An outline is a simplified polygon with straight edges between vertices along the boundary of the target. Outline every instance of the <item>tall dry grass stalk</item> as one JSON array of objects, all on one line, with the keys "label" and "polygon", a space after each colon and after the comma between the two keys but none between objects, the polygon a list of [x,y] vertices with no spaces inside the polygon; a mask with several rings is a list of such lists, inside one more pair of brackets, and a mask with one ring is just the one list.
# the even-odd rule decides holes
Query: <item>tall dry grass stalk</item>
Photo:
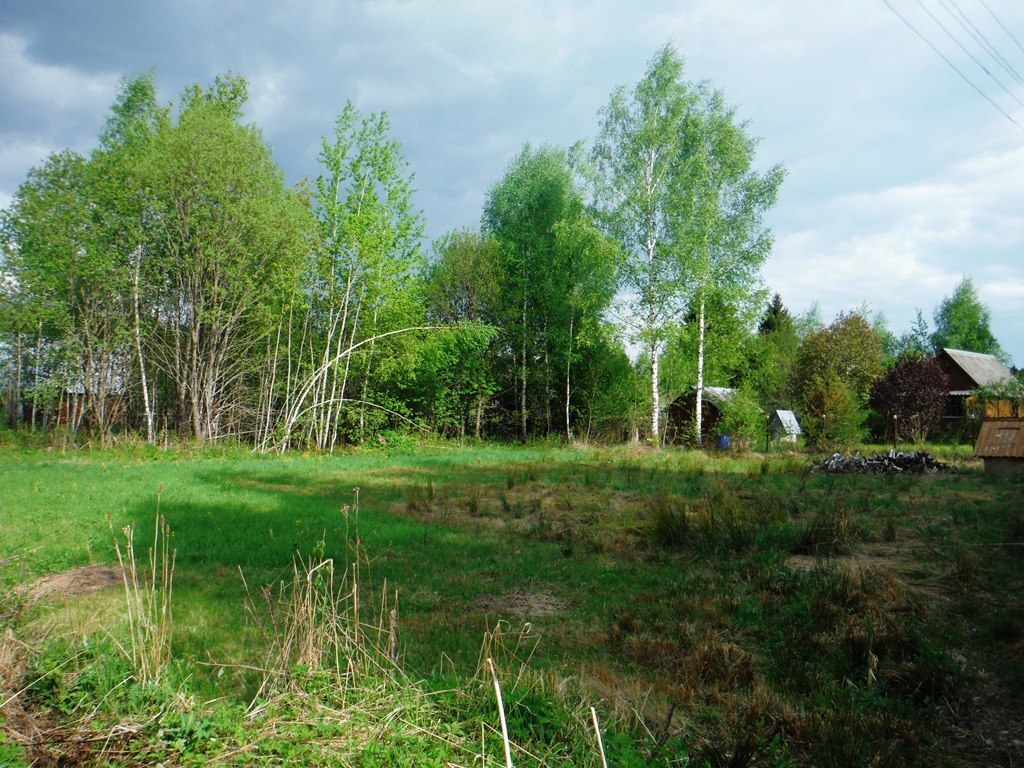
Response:
[{"label": "tall dry grass stalk", "polygon": [[[131,660],[137,682],[142,686],[157,683],[170,660],[173,629],[172,598],[176,551],[170,548],[171,531],[159,512],[160,493],[158,489],[154,526],[153,544],[148,553],[148,570],[138,567],[135,549],[134,524],[121,529],[125,539],[124,550],[115,534],[114,544],[120,567],[125,592],[130,641],[128,650],[121,646]],[[112,523],[108,515],[108,523],[113,534]]]},{"label": "tall dry grass stalk", "polygon": [[[270,587],[262,589],[262,610],[247,589],[247,610],[263,637],[268,650],[262,692],[273,682],[279,683],[297,675],[328,673],[342,686],[356,682],[366,672],[373,680],[400,672],[398,626],[398,592],[390,594],[385,581],[378,604],[372,599],[365,606],[362,594],[369,592],[369,561],[360,549],[358,535],[350,540],[346,532],[346,545],[352,558],[351,564],[339,577],[334,559],[322,556],[323,543],[319,546],[320,553],[308,558],[298,555],[294,558],[290,583],[280,583],[275,596]],[[358,491],[353,505],[342,508],[344,517],[358,519]]]}]

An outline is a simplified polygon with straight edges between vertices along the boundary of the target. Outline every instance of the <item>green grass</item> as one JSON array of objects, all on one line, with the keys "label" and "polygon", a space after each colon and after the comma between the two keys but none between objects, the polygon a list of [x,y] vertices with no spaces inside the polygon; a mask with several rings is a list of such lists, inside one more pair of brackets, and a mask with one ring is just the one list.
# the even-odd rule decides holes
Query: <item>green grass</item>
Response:
[{"label": "green grass", "polygon": [[[515,736],[532,744],[586,743],[577,708],[601,698],[623,761],[651,753],[670,700],[678,704],[656,761],[688,754],[713,765],[745,751],[769,765],[921,764],[956,760],[984,743],[952,744],[942,737],[957,703],[978,692],[1009,718],[1016,710],[1011,691],[1023,684],[1024,612],[1019,599],[1024,563],[1024,515],[1024,484],[989,478],[961,454],[958,474],[917,477],[829,476],[811,473],[801,454],[730,456],[623,448],[589,450],[424,444],[412,452],[393,449],[320,456],[260,457],[240,450],[159,452],[143,447],[98,454],[5,449],[0,454],[0,559],[8,579],[28,583],[36,576],[114,560],[112,533],[134,523],[138,542],[151,542],[157,499],[176,548],[174,657],[195,696],[247,705],[260,683],[261,635],[246,611],[241,570],[251,590],[290,579],[294,556],[321,552],[339,565],[362,562],[363,600],[379,600],[382,587],[398,591],[401,647],[405,671],[426,689],[463,691],[431,701],[427,720],[463,724],[494,710],[484,692],[464,692],[477,667],[482,637],[502,620],[510,630],[528,623],[537,648],[530,655],[529,685],[511,699]],[[43,605],[7,622],[22,632],[70,631],[73,637],[119,634],[122,609],[114,589],[88,597]],[[238,718],[205,712],[184,731],[223,718],[229,732]]]}]

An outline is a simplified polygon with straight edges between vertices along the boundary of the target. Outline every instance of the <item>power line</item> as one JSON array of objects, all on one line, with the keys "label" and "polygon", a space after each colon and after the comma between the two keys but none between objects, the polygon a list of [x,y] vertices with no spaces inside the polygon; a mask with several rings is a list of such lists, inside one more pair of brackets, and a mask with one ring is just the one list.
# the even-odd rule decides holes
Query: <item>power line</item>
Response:
[{"label": "power line", "polygon": [[1002,22],[989,7],[984,0],[979,0],[981,4],[989,13],[996,22],[1017,45],[1024,53],[1024,46],[1022,46],[1020,42],[1006,26]]},{"label": "power line", "polygon": [[1020,85],[1024,85],[1024,80],[1009,61],[1003,56],[982,31],[963,11],[955,0],[948,0],[950,5],[956,10],[956,16],[946,4],[946,0],[939,0],[940,4],[981,47]]},{"label": "power line", "polygon": [[1024,103],[1013,93],[972,53],[958,40],[921,0],[916,0],[918,4],[943,32],[975,63],[982,69],[997,86],[1013,99],[1022,107],[1024,107]]},{"label": "power line", "polygon": [[947,57],[890,4],[889,0],[882,0],[885,5],[916,35],[924,42],[939,56],[966,82],[980,95],[984,98],[1004,116],[1020,130],[1024,131],[1024,127],[1019,123],[986,94],[972,81]]}]

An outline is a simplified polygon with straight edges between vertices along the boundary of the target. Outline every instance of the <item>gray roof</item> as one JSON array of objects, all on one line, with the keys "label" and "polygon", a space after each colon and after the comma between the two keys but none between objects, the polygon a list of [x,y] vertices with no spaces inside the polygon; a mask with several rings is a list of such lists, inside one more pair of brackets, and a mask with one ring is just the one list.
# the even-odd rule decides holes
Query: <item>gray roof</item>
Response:
[{"label": "gray roof", "polygon": [[789,435],[798,435],[802,433],[799,423],[793,411],[787,410],[775,410],[772,414],[769,422],[769,426],[774,429]]},{"label": "gray roof", "polygon": [[943,350],[980,388],[1012,380],[1012,373],[997,358],[992,355],[954,349],[944,348]]},{"label": "gray roof", "polygon": [[707,386],[703,388],[703,394],[704,398],[711,402],[720,404],[729,402],[737,392],[732,388]]}]

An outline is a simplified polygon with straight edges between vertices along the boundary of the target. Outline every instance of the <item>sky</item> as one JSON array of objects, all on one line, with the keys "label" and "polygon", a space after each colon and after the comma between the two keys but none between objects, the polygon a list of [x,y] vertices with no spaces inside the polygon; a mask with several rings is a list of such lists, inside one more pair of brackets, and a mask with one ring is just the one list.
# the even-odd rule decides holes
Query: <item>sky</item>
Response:
[{"label": "sky", "polygon": [[909,329],[919,308],[930,322],[935,308],[968,275],[991,312],[991,329],[1017,366],[1024,366],[1024,37],[1024,4],[1017,0],[567,0],[431,0],[269,2],[262,0],[59,1],[2,0],[0,12],[0,209],[8,206],[29,169],[59,149],[92,150],[123,75],[154,70],[162,102],[174,101],[185,86],[229,71],[247,77],[251,94],[245,119],[259,125],[289,183],[317,175],[320,143],[349,99],[364,113],[386,111],[411,168],[430,240],[454,228],[478,228],[484,198],[525,142],[563,146],[594,140],[601,110],[616,86],[636,84],[659,47],[671,43],[686,60],[686,78],[719,87],[759,142],[757,164],[765,169],[780,162],[788,174],[768,219],[775,245],[762,271],[765,283],[796,314],[817,303],[825,320],[863,305],[884,315],[897,335]]}]

